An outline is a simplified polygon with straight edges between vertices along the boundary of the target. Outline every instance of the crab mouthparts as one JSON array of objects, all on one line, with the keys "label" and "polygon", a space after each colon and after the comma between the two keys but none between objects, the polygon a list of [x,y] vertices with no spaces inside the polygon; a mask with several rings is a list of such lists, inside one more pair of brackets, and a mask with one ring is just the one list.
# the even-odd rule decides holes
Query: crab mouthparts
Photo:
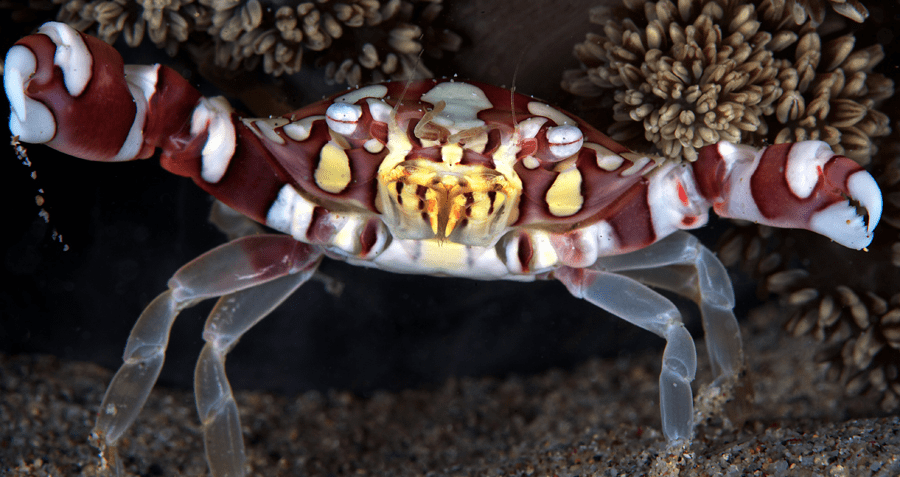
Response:
[{"label": "crab mouthparts", "polygon": [[455,165],[453,171],[447,170],[442,164],[411,161],[397,166],[383,181],[390,200],[389,212],[385,214],[388,225],[397,238],[423,239],[432,238],[451,241],[471,246],[490,246],[497,238],[498,232],[509,223],[510,212],[514,209],[507,203],[519,196],[520,189],[512,184],[503,174],[482,166],[467,166]]}]

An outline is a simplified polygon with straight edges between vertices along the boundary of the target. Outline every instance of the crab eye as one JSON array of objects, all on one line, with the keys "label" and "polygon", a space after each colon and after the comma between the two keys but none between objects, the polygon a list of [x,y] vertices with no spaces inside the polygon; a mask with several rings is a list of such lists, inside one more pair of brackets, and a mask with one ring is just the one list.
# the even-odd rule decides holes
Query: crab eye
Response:
[{"label": "crab eye", "polygon": [[329,106],[326,111],[326,122],[329,128],[339,134],[347,136],[353,134],[357,127],[358,121],[362,114],[362,108],[356,105],[339,102]]},{"label": "crab eye", "polygon": [[564,159],[575,154],[582,148],[583,142],[583,134],[578,127],[568,125],[548,128],[546,135],[549,145],[550,151],[554,156],[560,159]]}]

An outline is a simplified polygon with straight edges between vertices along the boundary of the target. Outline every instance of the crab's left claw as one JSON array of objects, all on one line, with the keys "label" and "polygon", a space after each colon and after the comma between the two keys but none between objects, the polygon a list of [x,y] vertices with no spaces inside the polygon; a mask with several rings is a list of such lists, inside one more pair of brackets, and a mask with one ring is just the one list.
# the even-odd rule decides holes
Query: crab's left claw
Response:
[{"label": "crab's left claw", "polygon": [[826,143],[819,141],[807,141],[798,143],[774,145],[760,150],[723,142],[701,149],[698,160],[692,164],[699,191],[712,205],[719,216],[743,219],[777,227],[806,229],[822,234],[845,246],[862,250],[872,242],[874,229],[880,220],[883,205],[881,192],[874,178],[854,161],[834,153]]},{"label": "crab's left claw", "polygon": [[[809,229],[826,236],[838,243],[851,248],[860,249],[867,247],[873,240],[873,231],[880,219],[883,205],[881,192],[873,177],[866,170],[859,170],[848,175],[841,193],[846,200],[839,201],[813,214],[810,221]],[[840,157],[838,160],[852,162],[849,158]]]}]

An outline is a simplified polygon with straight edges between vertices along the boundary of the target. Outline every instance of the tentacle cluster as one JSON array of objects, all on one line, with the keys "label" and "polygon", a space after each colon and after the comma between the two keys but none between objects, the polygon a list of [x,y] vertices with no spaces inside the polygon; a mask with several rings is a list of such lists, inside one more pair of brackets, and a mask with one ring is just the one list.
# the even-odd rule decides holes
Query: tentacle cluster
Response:
[{"label": "tentacle cluster", "polygon": [[602,7],[592,10],[591,21],[603,26],[603,34],[589,34],[584,42],[575,46],[575,54],[584,66],[564,73],[562,87],[579,96],[599,99],[598,106],[607,107],[611,98],[614,107],[612,138],[633,145],[646,138],[667,157],[694,161],[697,148],[722,140],[755,144],[816,139],[826,141],[835,151],[866,165],[875,151],[869,138],[886,135],[890,130],[886,116],[875,108],[893,93],[893,82],[872,70],[884,57],[880,44],[854,51],[855,37],[847,35],[823,44],[812,17],[796,24],[796,2],[765,0],[759,4],[734,0],[664,0],[648,3],[626,0],[623,7],[613,11]]},{"label": "tentacle cluster", "polygon": [[858,0],[772,0],[772,4],[780,9],[784,8],[798,25],[806,22],[808,17],[816,24],[823,24],[825,17],[828,5],[837,13],[856,22],[861,23],[870,15],[865,6]]},{"label": "tentacle cluster", "polygon": [[871,390],[882,395],[882,405],[887,411],[900,408],[900,320],[900,293],[887,298],[870,291],[855,291],[849,287],[841,285],[822,296],[813,296],[814,288],[801,288],[786,296],[788,302],[796,302],[800,305],[786,325],[793,335],[811,334],[824,345],[817,358],[828,364],[833,378],[845,383],[848,393],[855,395]]},{"label": "tentacle cluster", "polygon": [[172,55],[194,33],[201,51],[209,51],[217,65],[233,69],[243,68],[252,69],[261,63],[267,74],[277,75],[297,73],[306,59],[326,66],[328,78],[338,83],[359,84],[364,80],[381,81],[391,78],[400,79],[430,77],[431,73],[415,59],[422,49],[431,56],[440,57],[444,52],[457,50],[462,39],[453,32],[435,26],[442,10],[441,0],[363,0],[304,2],[289,5],[269,0],[52,0],[61,5],[57,19],[112,43],[121,35],[130,46],[138,46],[145,36]]}]

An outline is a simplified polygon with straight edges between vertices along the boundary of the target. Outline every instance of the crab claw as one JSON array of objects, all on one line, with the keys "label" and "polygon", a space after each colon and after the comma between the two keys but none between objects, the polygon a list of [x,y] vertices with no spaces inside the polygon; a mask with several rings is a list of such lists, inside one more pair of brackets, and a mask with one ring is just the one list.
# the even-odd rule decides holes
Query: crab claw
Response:
[{"label": "crab claw", "polygon": [[821,234],[849,248],[863,249],[872,242],[874,229],[880,220],[883,205],[881,192],[874,178],[854,161],[834,153],[826,143],[819,141],[806,141],[798,143],[773,145],[760,150],[723,142],[703,148],[693,166],[699,189],[720,216],[748,220],[774,227],[807,229]]},{"label": "crab claw", "polygon": [[36,71],[37,65],[37,59],[32,51],[23,45],[14,45],[7,54],[5,61],[4,86],[10,105],[11,112],[9,126],[13,135],[18,136],[21,141],[32,143],[44,143],[49,141],[54,137],[56,130],[56,124],[52,113],[45,105],[29,97],[25,92],[25,86]]},{"label": "crab claw", "polygon": [[[850,248],[861,249],[867,247],[873,240],[873,232],[880,219],[883,205],[881,192],[873,177],[863,169],[853,173],[847,177],[845,189],[846,200],[834,204],[813,214],[810,221],[809,229],[826,236],[838,243]],[[840,158],[847,161],[851,160],[844,158]]]},{"label": "crab claw", "polygon": [[126,81],[126,71],[121,57],[116,50],[98,39],[84,35],[62,23],[48,22],[41,26],[37,33],[19,40],[8,52],[5,62],[4,87],[11,106],[10,131],[23,142],[42,143],[73,156],[96,161],[122,161],[152,155],[152,148],[144,145],[142,133],[148,99],[140,86],[143,76],[135,73]]}]

